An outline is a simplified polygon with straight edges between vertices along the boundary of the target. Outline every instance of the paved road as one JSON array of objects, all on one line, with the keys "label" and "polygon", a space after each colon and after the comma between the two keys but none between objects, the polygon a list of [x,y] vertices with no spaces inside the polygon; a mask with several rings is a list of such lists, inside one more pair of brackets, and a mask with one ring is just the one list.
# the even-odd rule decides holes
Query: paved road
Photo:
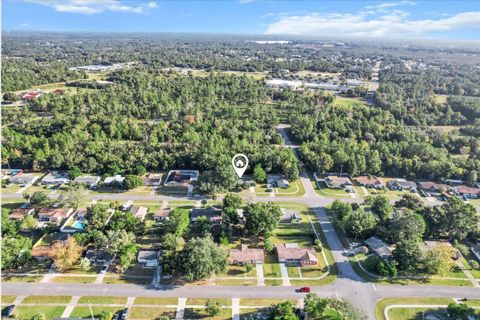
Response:
[{"label": "paved road", "polygon": [[[323,286],[312,287],[312,291],[324,297],[341,297],[351,301],[368,314],[370,319],[374,319],[374,306],[379,299],[389,297],[442,297],[480,299],[480,290],[476,288],[432,286],[375,285],[366,282],[356,274],[344,253],[344,249],[325,211],[325,207],[334,200],[317,195],[304,169],[301,173],[301,180],[305,189],[305,195],[301,197],[284,197],[280,198],[247,196],[248,200],[283,202],[289,201],[305,204],[313,209],[319,220],[327,241],[339,270],[339,277],[331,284]],[[192,297],[207,298],[220,297],[243,298],[297,298],[302,296],[295,292],[295,287],[288,286],[274,287],[255,286],[257,287],[239,286],[232,287],[226,286],[186,286],[182,287],[166,286],[144,286],[129,284],[118,284],[114,285],[94,284],[42,283],[21,283],[7,282],[2,284],[2,294],[22,296],[26,294],[43,295],[60,295],[81,296],[92,295],[119,296]],[[170,201],[186,198],[157,195],[138,196],[118,194],[95,194],[90,196],[92,200],[147,200]],[[279,129],[288,147],[296,148],[288,138],[284,126]],[[18,194],[2,194],[3,198],[15,198],[22,196]],[[341,200],[349,202],[358,202],[363,200],[350,198]]]}]

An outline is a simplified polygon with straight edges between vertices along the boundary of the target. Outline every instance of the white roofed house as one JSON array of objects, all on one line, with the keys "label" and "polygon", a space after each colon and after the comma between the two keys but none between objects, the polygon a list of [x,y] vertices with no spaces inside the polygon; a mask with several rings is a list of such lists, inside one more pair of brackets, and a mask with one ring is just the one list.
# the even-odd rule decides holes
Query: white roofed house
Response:
[{"label": "white roofed house", "polygon": [[156,187],[161,185],[162,174],[158,173],[148,173],[143,179],[145,187],[146,186]]},{"label": "white roofed house", "polygon": [[125,179],[126,178],[120,175],[116,175],[114,176],[110,176],[105,178],[104,181],[104,185],[106,185],[108,186],[114,183],[118,183],[119,185],[123,185],[123,183]]},{"label": "white roofed house", "polygon": [[141,250],[138,252],[137,259],[138,263],[142,264],[142,266],[146,268],[156,267],[160,264],[159,263],[160,250]]},{"label": "white roofed house", "polygon": [[364,241],[364,244],[374,253],[379,256],[383,258],[390,258],[394,255],[392,253],[393,251],[390,246],[376,236],[372,236]]},{"label": "white roofed house", "polygon": [[48,174],[42,178],[41,183],[45,185],[60,185],[65,184],[70,182],[68,173],[63,173],[55,171],[53,171]]},{"label": "white roofed house", "polygon": [[100,176],[77,176],[73,181],[74,183],[79,184],[85,185],[89,187],[90,188],[94,188],[97,186],[101,179]]}]

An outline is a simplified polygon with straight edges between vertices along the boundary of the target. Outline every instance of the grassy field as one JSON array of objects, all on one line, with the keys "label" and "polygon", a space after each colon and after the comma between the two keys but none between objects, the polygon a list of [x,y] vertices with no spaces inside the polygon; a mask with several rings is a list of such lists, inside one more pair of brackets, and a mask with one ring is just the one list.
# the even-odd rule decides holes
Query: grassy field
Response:
[{"label": "grassy field", "polygon": [[282,280],[280,279],[268,279],[264,281],[264,282],[266,286],[282,286]]},{"label": "grassy field", "polygon": [[257,280],[255,279],[243,279],[240,278],[236,279],[216,279],[215,281],[216,285],[229,286],[254,286],[257,284]]},{"label": "grassy field", "polygon": [[14,314],[18,320],[28,320],[32,319],[32,317],[38,313],[44,314],[47,320],[51,320],[52,319],[61,317],[62,314],[66,306],[34,306],[36,307],[28,306],[19,306],[15,309]]},{"label": "grassy field", "polygon": [[207,301],[209,300],[213,302],[217,302],[222,306],[231,306],[231,299],[227,298],[213,298],[209,299],[205,298],[188,298],[186,302],[187,305],[206,305]]},{"label": "grassy field", "polygon": [[266,277],[281,277],[280,266],[274,254],[270,253],[266,253],[265,260],[263,264],[263,269],[265,278]]},{"label": "grassy field", "polygon": [[132,319],[157,319],[161,316],[167,316],[171,319],[175,318],[176,310],[177,309],[169,308],[147,307],[140,307],[134,306],[130,309],[129,314],[129,318]]},{"label": "grassy field", "polygon": [[205,319],[220,320],[224,320],[231,319],[231,309],[227,308],[228,309],[220,309],[220,311],[218,315],[214,316],[209,316],[206,311],[205,309],[199,309],[187,308],[185,309],[184,318],[187,319]]},{"label": "grassy field", "polygon": [[113,313],[115,313],[119,311],[124,309],[124,307],[108,307],[104,307],[92,306],[91,309],[87,306],[83,307],[84,306],[80,307],[75,307],[72,312],[70,316],[70,318],[91,318],[91,316],[95,317],[103,311],[110,311]]},{"label": "grassy field", "polygon": [[78,276],[57,276],[53,278],[52,277],[51,282],[62,283],[72,283],[85,284],[94,283],[94,282],[96,278],[95,276],[88,277]]},{"label": "grassy field", "polygon": [[8,304],[14,302],[16,298],[16,296],[12,295],[2,295],[1,298],[1,303],[4,304]]},{"label": "grassy field", "polygon": [[71,298],[70,296],[49,296],[31,295],[33,296],[28,296],[21,302],[27,304],[29,303],[34,304],[39,303],[37,304],[46,303],[69,304],[68,303],[70,302]]},{"label": "grassy field", "polygon": [[166,298],[148,297],[137,297],[134,302],[134,304],[138,305],[145,304],[166,305],[173,305],[178,303],[178,298]]},{"label": "grassy field", "polygon": [[352,98],[336,96],[335,99],[335,106],[340,107],[347,108],[349,109],[360,105],[364,105],[366,104],[362,101],[356,98]]},{"label": "grassy field", "polygon": [[436,304],[447,305],[454,300],[450,298],[420,298],[422,297],[415,298],[389,298],[383,299],[378,302],[375,307],[375,318],[378,320],[385,320],[384,315],[383,317],[383,312],[386,307],[390,305],[403,304]]},{"label": "grassy field", "polygon": [[38,282],[44,277],[40,276],[2,276],[1,278],[1,282]]},{"label": "grassy field", "polygon": [[255,299],[249,299],[245,298],[244,300],[243,297],[240,301],[240,305],[243,306],[270,306],[278,304],[288,300],[295,304],[298,302],[294,299],[270,299],[266,298],[262,299],[263,298]]},{"label": "grassy field", "polygon": [[106,296],[81,296],[78,302],[80,304],[90,304],[88,303],[95,304],[126,304],[128,298],[124,297]]}]

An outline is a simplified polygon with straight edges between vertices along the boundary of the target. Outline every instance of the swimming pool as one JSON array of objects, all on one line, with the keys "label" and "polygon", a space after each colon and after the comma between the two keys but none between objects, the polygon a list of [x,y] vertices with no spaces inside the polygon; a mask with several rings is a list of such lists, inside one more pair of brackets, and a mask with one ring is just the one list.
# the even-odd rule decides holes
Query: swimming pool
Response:
[{"label": "swimming pool", "polygon": [[72,224],[72,226],[73,228],[83,230],[85,228],[85,224],[79,221],[74,221],[76,222]]}]

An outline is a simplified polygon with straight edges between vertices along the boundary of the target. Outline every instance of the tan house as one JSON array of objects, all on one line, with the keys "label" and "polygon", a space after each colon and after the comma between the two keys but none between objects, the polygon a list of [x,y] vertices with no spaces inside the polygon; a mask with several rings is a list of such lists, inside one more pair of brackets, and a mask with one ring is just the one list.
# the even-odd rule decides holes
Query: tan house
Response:
[{"label": "tan house", "polygon": [[259,263],[263,263],[264,259],[264,250],[262,249],[250,248],[249,249],[247,245],[241,244],[235,249],[229,250],[229,262],[232,264],[237,264],[242,265],[250,263],[255,264]]},{"label": "tan house", "polygon": [[300,248],[297,243],[286,243],[284,244],[277,244],[275,248],[276,248],[277,256],[279,262],[284,263],[290,265],[297,265],[301,266],[310,265],[317,265],[318,259],[315,249],[311,247]]},{"label": "tan house", "polygon": [[160,209],[156,210],[154,214],[153,215],[153,219],[157,221],[161,221],[168,220],[171,210],[170,208],[163,208],[165,209]]},{"label": "tan house", "polygon": [[454,186],[453,190],[457,195],[464,196],[468,198],[475,199],[479,197],[480,195],[480,190],[479,188],[464,186],[466,185],[460,185],[455,187]]},{"label": "tan house", "polygon": [[34,209],[32,208],[17,208],[12,210],[9,216],[10,219],[15,220],[22,220],[26,217],[24,216],[30,215],[34,213]]},{"label": "tan house", "polygon": [[359,176],[360,177],[356,177],[355,180],[358,184],[358,185],[368,188],[382,189],[386,186],[376,177],[360,176]]},{"label": "tan house", "polygon": [[147,207],[139,206],[132,206],[129,211],[133,213],[135,216],[136,217],[142,220],[144,220],[146,213],[147,215],[148,209]]},{"label": "tan house", "polygon": [[37,258],[35,259],[42,260],[49,259],[53,257],[58,247],[65,243],[69,240],[71,236],[67,234],[64,234],[58,239],[51,242],[50,244],[46,245],[42,245],[34,246],[32,249],[32,257]]},{"label": "tan house", "polygon": [[53,223],[58,224],[68,217],[73,213],[74,209],[72,208],[41,208],[38,214],[38,220]]},{"label": "tan house", "polygon": [[339,189],[343,188],[347,186],[351,186],[353,185],[351,181],[348,177],[332,176],[328,176],[325,180],[325,182],[329,188],[334,188]]}]

